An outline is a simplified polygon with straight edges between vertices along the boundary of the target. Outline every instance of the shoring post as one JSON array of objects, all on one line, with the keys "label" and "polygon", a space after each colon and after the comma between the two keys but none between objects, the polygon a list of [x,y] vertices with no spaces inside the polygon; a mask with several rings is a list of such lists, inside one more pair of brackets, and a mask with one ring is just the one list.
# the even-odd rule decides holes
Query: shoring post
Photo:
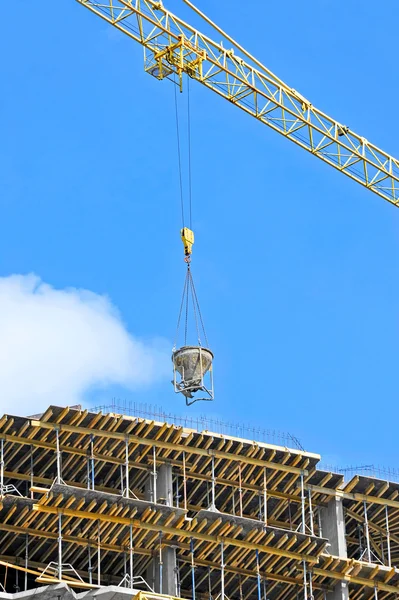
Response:
[{"label": "shoring post", "polygon": [[387,544],[387,548],[388,566],[391,567],[391,556],[390,539],[389,518],[388,510],[388,506],[386,504],[385,507],[385,512],[386,530]]},{"label": "shoring post", "polygon": [[211,569],[212,568],[208,567],[208,596],[209,600],[212,600],[212,586],[211,573]]},{"label": "shoring post", "polygon": [[264,514],[264,524],[267,525],[267,520],[268,516],[267,509],[267,471],[266,467],[264,467],[263,480],[263,494]]},{"label": "shoring post", "polygon": [[187,510],[187,487],[186,468],[186,461],[185,452],[183,452],[183,498],[184,510],[188,511]]},{"label": "shoring post", "polygon": [[260,572],[259,555],[259,551],[257,550],[255,551],[256,557],[256,561],[257,581],[257,590],[258,600],[262,600],[261,595],[261,581]]},{"label": "shoring post", "polygon": [[124,469],[122,464],[120,464],[120,482],[121,494],[124,498],[125,495],[124,482]]},{"label": "shoring post", "polygon": [[56,466],[57,470],[56,481],[57,484],[61,484],[61,456],[59,438],[59,427],[55,427],[56,439]]},{"label": "shoring post", "polygon": [[92,434],[90,437],[90,449],[91,457],[90,455],[91,469],[91,489],[94,490],[95,488],[95,472],[94,451],[94,437]]},{"label": "shoring post", "polygon": [[125,484],[126,482],[125,491],[125,498],[129,498],[130,481],[129,478],[129,438],[130,437],[126,436],[125,445]]},{"label": "shoring post", "polygon": [[243,596],[242,581],[241,575],[239,575],[239,596],[240,600],[243,600]]},{"label": "shoring post", "polygon": [[[179,508],[179,477],[177,473],[176,478],[176,492],[175,490],[176,498],[176,508]],[[173,505],[173,502],[172,503]]]},{"label": "shoring post", "polygon": [[306,600],[307,600],[307,571],[306,562],[304,559],[303,564],[303,599]]},{"label": "shoring post", "polygon": [[89,452],[86,459],[87,477],[87,489],[90,490],[91,486],[90,461],[90,456]]},{"label": "shoring post", "polygon": [[98,521],[98,537],[97,558],[97,563],[98,561],[97,568],[97,583],[100,587],[101,583],[101,538],[100,521]]},{"label": "shoring post", "polygon": [[24,586],[24,590],[27,591],[28,587],[28,574],[27,569],[28,571],[29,555],[29,539],[28,534],[26,534],[25,541],[25,571]]},{"label": "shoring post", "polygon": [[375,600],[378,600],[378,590],[376,585],[375,584],[374,591],[374,596]]},{"label": "shoring post", "polygon": [[263,600],[267,600],[267,582],[266,578],[263,578]]},{"label": "shoring post", "polygon": [[162,533],[160,530],[159,537],[159,593],[162,594],[163,590],[163,570],[162,549]]},{"label": "shoring post", "polygon": [[3,494],[4,486],[4,440],[5,439],[1,438],[0,443],[0,496],[4,495]]},{"label": "shoring post", "polygon": [[300,477],[301,483],[301,506],[302,520],[301,529],[303,534],[307,533],[306,532],[306,530],[305,519],[306,519],[305,514],[305,503],[304,482],[304,475],[302,470],[301,473]]},{"label": "shoring post", "polygon": [[89,542],[88,547],[88,567],[89,583],[92,584],[92,566],[91,551],[91,547]]},{"label": "shoring post", "polygon": [[192,588],[192,600],[195,600],[196,596],[195,587],[195,574],[194,545],[194,541],[192,537],[190,540],[191,566],[191,570]]},{"label": "shoring post", "polygon": [[211,508],[212,510],[216,510],[215,498],[216,494],[215,485],[215,460],[213,455],[212,454],[211,461],[212,480],[211,485]]},{"label": "shoring post", "polygon": [[368,563],[371,563],[371,552],[370,548],[369,529],[368,523],[367,506],[366,501],[363,502],[364,509],[365,529],[366,538],[367,550],[367,555]]},{"label": "shoring post", "polygon": [[310,532],[313,537],[314,535],[314,517],[312,505],[311,490],[312,489],[308,488],[308,498],[309,510],[310,528]]},{"label": "shoring post", "polygon": [[157,502],[157,481],[156,460],[156,447],[154,444],[153,449],[153,501],[155,505]]},{"label": "shoring post", "polygon": [[313,600],[313,587],[312,576],[312,572],[310,569],[308,574],[309,584],[309,594],[310,600]]},{"label": "shoring post", "polygon": [[177,560],[176,565],[176,571],[177,587],[176,585],[177,592],[177,596],[180,597],[181,597],[181,590],[180,571],[180,564],[179,560]]},{"label": "shoring post", "polygon": [[58,579],[62,581],[62,515],[63,514],[59,513],[58,518]]},{"label": "shoring post", "polygon": [[225,589],[224,568],[225,567],[224,560],[224,545],[222,541],[220,545],[221,551],[221,559],[220,563],[221,569],[221,600],[224,600],[225,596]]},{"label": "shoring post", "polygon": [[34,500],[34,493],[32,489],[34,484],[34,466],[33,449],[33,445],[31,445],[30,448],[30,488],[31,486],[30,494],[30,498]]},{"label": "shoring post", "polygon": [[[123,563],[124,571],[123,569],[124,577],[125,578],[126,578],[127,572],[127,562],[126,551],[124,551],[123,554]],[[125,580],[126,582],[126,579]]]},{"label": "shoring post", "polygon": [[241,463],[238,464],[239,476],[239,499],[240,517],[244,516],[243,515],[243,508],[242,489],[242,478],[241,467]]},{"label": "shoring post", "polygon": [[317,512],[318,518],[319,536],[321,539],[323,536],[322,526],[321,513],[321,509],[319,506]]},{"label": "shoring post", "polygon": [[130,588],[133,589],[134,566],[134,562],[133,543],[133,528],[132,524],[130,524],[129,529],[129,560],[130,582]]}]

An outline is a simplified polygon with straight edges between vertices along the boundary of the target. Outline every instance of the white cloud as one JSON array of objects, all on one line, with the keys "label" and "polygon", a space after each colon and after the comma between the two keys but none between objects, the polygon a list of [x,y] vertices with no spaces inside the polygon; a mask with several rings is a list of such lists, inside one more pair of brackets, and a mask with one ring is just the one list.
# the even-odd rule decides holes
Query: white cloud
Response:
[{"label": "white cloud", "polygon": [[93,386],[106,386],[110,384],[118,384],[130,389],[149,384],[156,379],[167,375],[170,359],[166,350],[167,343],[160,340],[148,343],[137,340],[128,332],[117,311],[107,298],[88,291],[73,288],[58,290],[44,283],[35,275],[13,275],[0,279],[0,415],[7,412],[13,414],[34,414],[51,404],[62,405],[79,403],[88,389]]}]

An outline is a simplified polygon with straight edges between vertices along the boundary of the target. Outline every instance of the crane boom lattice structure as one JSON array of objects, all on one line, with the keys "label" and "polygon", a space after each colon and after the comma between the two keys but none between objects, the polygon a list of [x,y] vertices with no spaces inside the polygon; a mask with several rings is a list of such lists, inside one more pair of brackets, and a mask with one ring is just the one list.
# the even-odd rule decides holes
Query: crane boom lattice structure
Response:
[{"label": "crane boom lattice structure", "polygon": [[[334,119],[319,110],[308,100],[277,77],[214,24],[214,28],[233,44],[233,49],[227,49],[201,33],[166,9],[161,2],[150,0],[110,0],[99,2],[92,0],[76,0],[81,4],[142,45],[145,50],[145,70],[161,80],[177,73],[181,87],[183,73],[197,80],[243,110],[386,200],[397,206],[399,205],[399,161]],[[244,53],[245,60],[235,52]]]}]

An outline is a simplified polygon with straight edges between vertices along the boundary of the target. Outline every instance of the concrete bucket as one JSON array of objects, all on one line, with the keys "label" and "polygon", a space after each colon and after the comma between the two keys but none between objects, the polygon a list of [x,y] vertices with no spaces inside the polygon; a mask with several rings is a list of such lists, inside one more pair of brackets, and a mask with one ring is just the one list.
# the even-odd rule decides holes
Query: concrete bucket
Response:
[{"label": "concrete bucket", "polygon": [[193,398],[192,394],[201,390],[205,391],[204,382],[204,376],[211,368],[213,358],[213,354],[209,349],[195,346],[184,346],[172,352],[172,360],[174,364],[174,369],[181,375],[181,381],[177,385],[178,391],[182,392],[187,398]]}]

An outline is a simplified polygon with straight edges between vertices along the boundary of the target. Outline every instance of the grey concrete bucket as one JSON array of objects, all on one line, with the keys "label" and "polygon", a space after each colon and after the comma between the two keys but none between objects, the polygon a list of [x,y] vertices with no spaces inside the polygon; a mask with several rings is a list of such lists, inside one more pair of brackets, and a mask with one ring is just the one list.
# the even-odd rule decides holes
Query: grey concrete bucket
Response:
[{"label": "grey concrete bucket", "polygon": [[213,354],[209,349],[198,346],[184,346],[174,351],[172,355],[172,360],[186,387],[193,387],[202,386],[202,381],[204,376],[209,370],[212,364],[213,358]]}]

